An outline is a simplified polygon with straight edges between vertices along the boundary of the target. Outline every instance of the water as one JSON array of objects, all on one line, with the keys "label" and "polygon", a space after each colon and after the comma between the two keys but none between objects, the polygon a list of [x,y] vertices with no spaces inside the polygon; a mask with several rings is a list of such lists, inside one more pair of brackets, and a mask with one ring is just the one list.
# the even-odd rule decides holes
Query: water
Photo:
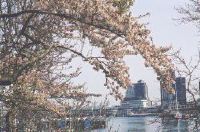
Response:
[{"label": "water", "polygon": [[113,117],[107,119],[107,127],[104,129],[95,130],[92,132],[191,132],[195,131],[193,129],[192,121],[188,120],[184,120],[166,119],[164,120],[160,118],[156,117]]}]

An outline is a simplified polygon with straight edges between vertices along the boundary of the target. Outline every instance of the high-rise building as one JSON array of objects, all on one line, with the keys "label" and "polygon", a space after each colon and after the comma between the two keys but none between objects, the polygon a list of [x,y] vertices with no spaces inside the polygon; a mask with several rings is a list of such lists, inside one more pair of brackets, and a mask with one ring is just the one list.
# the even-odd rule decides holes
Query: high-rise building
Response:
[{"label": "high-rise building", "polygon": [[186,82],[185,77],[177,77],[176,80],[176,90],[177,94],[176,92],[177,98],[177,102],[181,105],[186,105]]},{"label": "high-rise building", "polygon": [[175,75],[173,72],[173,77],[175,81],[175,84],[172,84],[172,87],[175,89],[176,93],[174,94],[170,93],[163,88],[161,88],[161,104],[162,108],[167,108],[171,105],[172,106],[176,104],[177,103],[181,105],[186,105],[186,82],[185,77],[175,77]]},{"label": "high-rise building", "polygon": [[147,86],[145,82],[141,80],[138,81],[138,82],[130,86],[129,87],[126,92],[125,98],[123,99],[122,103],[122,107],[131,108],[129,107],[134,108],[145,108],[151,106],[151,102],[148,97],[148,90]]},{"label": "high-rise building", "polygon": [[[161,89],[161,104],[162,108],[169,108],[167,107],[171,104],[174,104],[176,100],[176,95],[172,93],[169,93],[166,89],[162,88]],[[172,87],[176,87],[174,85],[176,84],[172,84],[174,86]]]},{"label": "high-rise building", "polygon": [[138,82],[134,84],[135,98],[139,100],[140,98],[140,100],[143,99],[148,99],[148,90],[147,86],[145,82],[141,80],[138,81]]},{"label": "high-rise building", "polygon": [[[161,106],[164,110],[164,108],[168,108],[169,106],[170,105],[175,103],[176,99],[176,94],[170,93],[164,88],[160,85],[161,86],[160,91],[161,89]],[[175,79],[175,73],[173,70],[172,74],[172,78]],[[171,84],[172,88],[176,89],[175,88],[175,84]]]},{"label": "high-rise building", "polygon": [[147,86],[145,82],[141,80],[138,81],[138,82],[130,86],[129,87],[126,92],[125,100],[126,99],[130,99],[137,100],[148,99],[148,90]]}]

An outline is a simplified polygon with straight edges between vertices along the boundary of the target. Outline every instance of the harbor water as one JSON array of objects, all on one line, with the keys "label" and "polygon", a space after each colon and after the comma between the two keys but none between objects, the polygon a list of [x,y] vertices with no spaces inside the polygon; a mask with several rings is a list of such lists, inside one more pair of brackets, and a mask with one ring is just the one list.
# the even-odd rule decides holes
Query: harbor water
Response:
[{"label": "harbor water", "polygon": [[191,132],[200,131],[200,130],[195,130],[194,128],[195,124],[194,121],[189,120],[185,120],[167,119],[162,119],[158,117],[155,116],[151,117],[147,116],[149,117],[111,117],[107,119],[106,128],[104,129],[93,130],[92,132]]}]

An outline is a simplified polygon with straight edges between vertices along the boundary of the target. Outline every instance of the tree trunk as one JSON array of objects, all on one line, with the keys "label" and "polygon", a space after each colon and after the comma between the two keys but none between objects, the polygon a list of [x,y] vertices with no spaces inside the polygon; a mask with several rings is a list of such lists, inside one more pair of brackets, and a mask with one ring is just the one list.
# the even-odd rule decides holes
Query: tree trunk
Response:
[{"label": "tree trunk", "polygon": [[9,109],[5,117],[6,119],[5,123],[6,125],[6,129],[5,127],[6,132],[16,132],[15,119],[16,119],[15,112],[14,113],[13,109],[10,110]]},{"label": "tree trunk", "polygon": [[5,130],[7,131],[5,132],[11,132],[11,122],[10,121],[11,111],[8,111],[5,117],[6,118],[5,122],[6,126]]}]

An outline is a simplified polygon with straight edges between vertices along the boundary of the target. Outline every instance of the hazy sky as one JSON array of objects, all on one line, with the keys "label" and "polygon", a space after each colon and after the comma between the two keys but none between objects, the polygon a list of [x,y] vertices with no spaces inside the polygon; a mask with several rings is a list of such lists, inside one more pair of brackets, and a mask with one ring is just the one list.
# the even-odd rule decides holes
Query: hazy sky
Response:
[{"label": "hazy sky", "polygon": [[[148,28],[151,30],[151,34],[153,38],[154,43],[157,45],[172,45],[174,49],[181,49],[183,57],[187,59],[188,58],[197,54],[197,52],[198,42],[200,38],[196,28],[193,24],[180,24],[180,22],[175,20],[176,19],[181,17],[181,16],[175,9],[185,5],[185,3],[188,3],[188,0],[166,0],[168,1],[154,0],[149,1],[143,0],[136,0],[135,4],[133,8],[133,13],[139,15],[144,14],[149,11],[150,15],[150,16],[144,19],[146,20],[144,21],[149,22]],[[130,72],[132,76],[133,80],[144,79],[144,81],[148,83],[147,84],[149,89],[149,96],[151,99],[155,98],[160,97],[159,82],[154,78],[156,78],[154,72],[151,70],[146,70],[143,65],[137,65],[137,62],[141,64],[141,61],[137,59],[137,61],[138,62],[134,61],[130,63],[131,70]]]},{"label": "hazy sky", "polygon": [[[144,22],[149,23],[148,27],[151,31],[151,35],[155,44],[159,46],[160,45],[172,45],[176,49],[182,49],[182,55],[187,58],[188,58],[197,54],[198,41],[200,40],[200,36],[198,34],[197,29],[191,24],[180,24],[178,21],[172,20],[176,18],[180,18],[180,16],[175,9],[179,7],[184,5],[189,0],[168,0],[164,1],[160,0],[137,0],[131,10],[135,16],[139,16],[148,12],[151,14],[140,21]],[[135,56],[131,57],[126,57],[125,59],[127,63],[130,68],[130,75],[133,82],[135,82],[141,79],[145,81],[148,87],[148,91],[150,99],[154,100],[156,98],[160,98],[160,90],[159,83],[156,79],[156,76],[154,72],[151,68],[145,68],[143,65],[143,59],[139,56]],[[105,80],[102,74],[93,71],[89,65],[85,65],[83,68],[83,73],[78,80],[81,82],[87,82],[86,87],[88,87],[88,91],[93,92],[100,93],[105,95],[106,92],[109,93],[103,85]],[[112,97],[109,97],[110,101],[111,101],[111,105],[117,104]]]}]

